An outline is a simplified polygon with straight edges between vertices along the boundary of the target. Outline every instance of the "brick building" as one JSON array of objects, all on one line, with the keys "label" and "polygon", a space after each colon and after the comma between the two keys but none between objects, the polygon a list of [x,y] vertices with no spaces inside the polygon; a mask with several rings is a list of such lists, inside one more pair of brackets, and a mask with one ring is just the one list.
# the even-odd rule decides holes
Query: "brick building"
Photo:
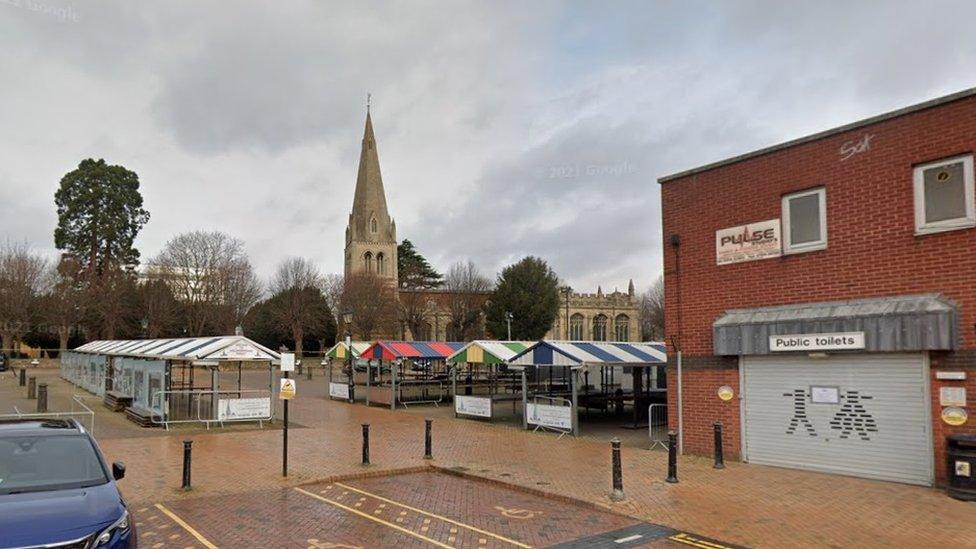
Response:
[{"label": "brick building", "polygon": [[973,164],[976,147],[976,89],[972,89],[660,179],[662,192],[666,317],[670,361],[668,379],[678,381],[676,353],[681,351],[681,388],[669,383],[669,420],[673,429],[681,425],[684,452],[711,453],[713,421],[723,421],[726,452],[751,462],[921,484],[943,483],[946,479],[945,437],[950,433],[976,432],[971,400],[976,387],[976,223]]}]

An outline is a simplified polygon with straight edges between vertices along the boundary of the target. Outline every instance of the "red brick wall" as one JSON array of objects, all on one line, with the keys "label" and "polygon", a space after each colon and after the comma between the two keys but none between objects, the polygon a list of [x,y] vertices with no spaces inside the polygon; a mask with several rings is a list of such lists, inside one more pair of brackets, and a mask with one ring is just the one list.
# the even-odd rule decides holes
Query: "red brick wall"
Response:
[{"label": "red brick wall", "polygon": [[[942,293],[959,304],[961,349],[976,349],[976,228],[922,236],[914,235],[913,166],[976,151],[976,96],[949,103],[667,182],[662,184],[666,329],[669,347],[680,337],[686,364],[713,353],[712,324],[726,309],[919,293]],[[782,217],[780,200],[784,194],[821,186],[826,187],[828,247],[823,250],[718,267],[715,257],[715,230]],[[710,432],[711,416],[721,415],[729,427],[735,421],[735,438],[738,442],[738,405],[721,406],[713,396],[718,384],[739,385],[735,367],[715,372],[685,372],[685,442],[687,451],[711,450],[702,441]],[[937,471],[944,476],[944,438],[947,426],[939,420],[938,387],[933,375],[933,417]],[[840,148],[847,142],[860,140],[871,134],[870,149],[841,161]],[[679,234],[681,305],[678,315],[676,255],[669,243],[671,234]],[[959,367],[976,368],[976,355],[963,353],[954,359]],[[976,424],[976,406],[969,406],[970,428]],[[669,403],[674,408],[675,391],[669,392]],[[969,379],[971,398],[976,398],[976,390]],[[728,428],[726,441],[734,431]]]},{"label": "red brick wall", "polygon": [[[976,151],[976,96],[662,184],[666,328],[669,338],[677,334],[675,256],[667,241],[672,233],[681,235],[682,336],[684,352],[689,355],[712,354],[712,323],[725,309],[939,291],[960,303],[963,347],[976,349],[976,228],[923,236],[914,236],[913,165]],[[819,186],[826,187],[828,249],[724,266],[715,265],[715,230],[781,217],[781,198],[783,194]],[[841,162],[838,149],[846,142],[859,139],[872,133],[871,149]]]},{"label": "red brick wall", "polygon": [[[739,378],[737,359],[724,357],[683,357],[682,371],[683,401],[684,452],[693,454],[712,455],[714,450],[714,421],[721,421],[723,426],[723,452],[727,459],[739,459],[741,447],[740,438]],[[667,373],[669,384],[669,429],[678,430],[677,400],[677,374],[675,361],[671,360]],[[718,389],[725,384],[733,388],[735,395],[731,401],[722,401],[717,394]]]},{"label": "red brick wall", "polygon": [[[947,449],[946,436],[953,434],[976,434],[976,406],[973,406],[973,400],[976,396],[976,351],[966,351],[953,353],[932,353],[930,357],[931,381],[931,411],[933,423],[934,460],[937,480],[941,482],[947,478],[947,467],[946,453]],[[966,389],[969,420],[964,426],[951,426],[941,420],[942,407],[939,400],[941,387],[962,387]],[[948,380],[937,380],[937,371],[966,372],[966,380],[962,381]]]}]

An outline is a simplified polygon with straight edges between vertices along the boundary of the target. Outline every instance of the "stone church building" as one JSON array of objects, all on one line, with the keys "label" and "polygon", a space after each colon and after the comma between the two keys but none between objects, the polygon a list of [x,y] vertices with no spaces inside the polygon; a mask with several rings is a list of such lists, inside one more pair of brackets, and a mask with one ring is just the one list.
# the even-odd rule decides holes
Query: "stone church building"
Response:
[{"label": "stone church building", "polygon": [[634,285],[632,279],[626,293],[615,290],[605,295],[599,286],[595,294],[570,292],[568,296],[565,291],[560,293],[560,307],[553,325],[544,338],[549,339],[607,341],[640,341],[639,301],[635,294]]},{"label": "stone church building", "polygon": [[[417,334],[412,333],[409,323],[400,318],[373,337],[409,340],[450,340],[471,339],[470,335],[451,333],[451,311],[461,299],[468,307],[473,302],[482,306],[491,292],[480,292],[476,295],[459,296],[445,290],[412,290],[398,287],[396,224],[388,210],[380,168],[376,141],[370,114],[368,109],[366,120],[353,203],[345,234],[344,275],[348,281],[353,274],[367,272],[389,281],[400,310],[413,315]],[[547,339],[614,341],[639,340],[638,304],[632,280],[627,293],[616,291],[605,295],[599,287],[595,294],[561,292],[559,312],[552,328],[546,335]],[[483,317],[474,331],[477,337],[485,337]],[[423,318],[416,320],[418,314]]]}]

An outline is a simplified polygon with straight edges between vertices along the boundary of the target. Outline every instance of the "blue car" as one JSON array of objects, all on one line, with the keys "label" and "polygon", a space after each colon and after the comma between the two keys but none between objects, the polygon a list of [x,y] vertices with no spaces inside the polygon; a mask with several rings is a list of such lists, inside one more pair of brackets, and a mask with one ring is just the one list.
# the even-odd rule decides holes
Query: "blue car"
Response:
[{"label": "blue car", "polygon": [[116,549],[137,547],[134,522],[116,485],[116,480],[123,478],[126,469],[122,463],[113,463],[110,469],[91,435],[76,421],[69,419],[19,419],[0,421],[0,548]]}]

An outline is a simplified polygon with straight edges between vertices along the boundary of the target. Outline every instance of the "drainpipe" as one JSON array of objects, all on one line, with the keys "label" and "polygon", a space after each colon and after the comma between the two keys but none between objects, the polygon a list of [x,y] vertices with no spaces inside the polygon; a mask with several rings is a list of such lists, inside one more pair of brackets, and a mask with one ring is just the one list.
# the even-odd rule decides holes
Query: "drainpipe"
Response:
[{"label": "drainpipe", "polygon": [[677,397],[678,419],[678,450],[683,456],[683,405],[682,382],[682,353],[679,349],[677,352]]}]

